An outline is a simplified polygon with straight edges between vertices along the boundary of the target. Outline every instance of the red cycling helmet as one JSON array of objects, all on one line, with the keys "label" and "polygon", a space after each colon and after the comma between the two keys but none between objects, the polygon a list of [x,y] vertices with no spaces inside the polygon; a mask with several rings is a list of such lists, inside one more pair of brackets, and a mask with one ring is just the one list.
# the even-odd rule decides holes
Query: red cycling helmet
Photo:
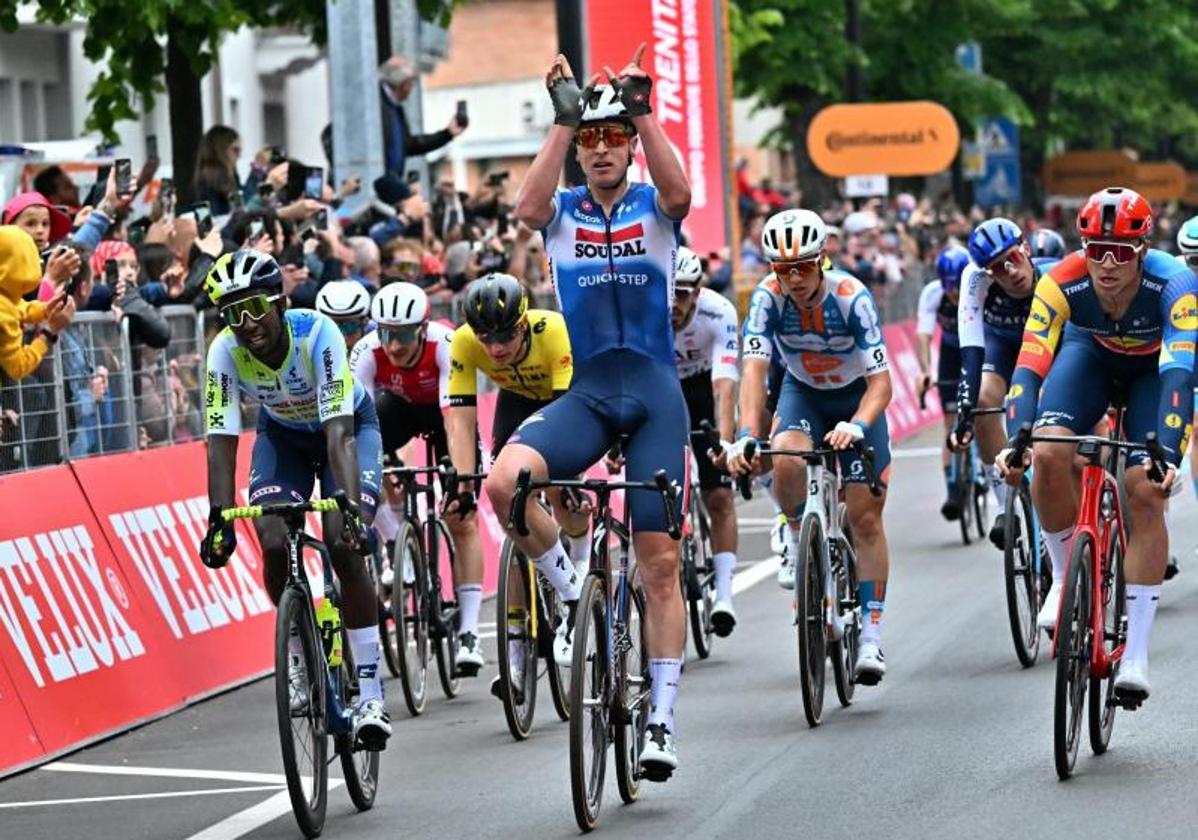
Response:
[{"label": "red cycling helmet", "polygon": [[1084,239],[1094,238],[1139,239],[1147,236],[1153,228],[1154,221],[1150,205],[1140,194],[1130,189],[1118,187],[1111,187],[1092,194],[1079,211],[1076,224],[1078,235]]}]

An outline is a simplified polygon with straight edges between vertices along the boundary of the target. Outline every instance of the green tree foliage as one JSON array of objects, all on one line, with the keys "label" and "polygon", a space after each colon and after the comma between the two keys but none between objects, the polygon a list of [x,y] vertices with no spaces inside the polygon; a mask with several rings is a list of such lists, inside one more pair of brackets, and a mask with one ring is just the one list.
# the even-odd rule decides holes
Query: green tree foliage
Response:
[{"label": "green tree foliage", "polygon": [[[813,100],[823,104],[845,100],[844,74],[851,61],[863,66],[867,101],[932,99],[952,110],[966,135],[986,117],[1005,115],[1022,125],[1025,177],[1037,182],[1044,155],[1066,148],[1135,147],[1147,158],[1167,154],[1198,164],[1198,110],[1192,93],[1198,83],[1198,10],[1163,0],[1143,0],[1134,4],[1111,0],[857,0],[862,22],[859,48],[844,39],[845,3],[840,0],[732,0],[738,94],[757,96],[762,103],[782,107],[790,124],[799,121]],[[955,66],[953,48],[968,39],[982,44],[984,75],[970,74]],[[799,164],[805,157],[802,135],[793,133]]]}]

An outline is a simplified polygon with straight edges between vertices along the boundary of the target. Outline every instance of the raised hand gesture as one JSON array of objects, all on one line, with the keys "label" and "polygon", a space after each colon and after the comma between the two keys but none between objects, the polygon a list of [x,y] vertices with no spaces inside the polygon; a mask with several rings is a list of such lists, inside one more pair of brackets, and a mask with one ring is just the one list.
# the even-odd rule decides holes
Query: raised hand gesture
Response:
[{"label": "raised hand gesture", "polygon": [[620,72],[618,76],[611,68],[605,65],[604,70],[610,83],[631,117],[643,116],[651,113],[650,96],[652,85],[652,80],[648,73],[640,66],[647,45],[643,41],[635,52],[631,60]]}]

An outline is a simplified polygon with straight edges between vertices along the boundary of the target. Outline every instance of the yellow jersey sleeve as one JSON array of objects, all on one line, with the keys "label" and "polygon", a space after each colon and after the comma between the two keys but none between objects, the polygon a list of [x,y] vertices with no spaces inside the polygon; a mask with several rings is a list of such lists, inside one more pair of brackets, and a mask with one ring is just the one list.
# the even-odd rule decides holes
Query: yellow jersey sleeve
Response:
[{"label": "yellow jersey sleeve", "polygon": [[547,319],[547,328],[545,336],[546,352],[551,371],[551,388],[553,392],[561,392],[567,390],[572,379],[573,365],[572,351],[564,318],[558,313],[552,313]]},{"label": "yellow jersey sleeve", "polygon": [[477,340],[470,326],[465,323],[454,331],[450,345],[450,368],[448,389],[450,406],[468,406],[476,404],[477,392]]}]

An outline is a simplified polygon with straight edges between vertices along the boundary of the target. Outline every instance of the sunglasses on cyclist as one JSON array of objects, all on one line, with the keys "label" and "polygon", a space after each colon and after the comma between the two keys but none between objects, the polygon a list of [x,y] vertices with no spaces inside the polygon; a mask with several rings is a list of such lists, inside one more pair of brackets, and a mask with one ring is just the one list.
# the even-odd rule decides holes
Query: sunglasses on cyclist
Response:
[{"label": "sunglasses on cyclist", "polygon": [[1134,244],[1126,242],[1095,240],[1087,240],[1085,244],[1085,251],[1087,259],[1100,263],[1104,261],[1109,254],[1117,265],[1126,265],[1135,259],[1144,248],[1145,243],[1139,242]]},{"label": "sunglasses on cyclist", "polygon": [[1198,254],[1191,254],[1184,257],[1187,266],[1194,270],[1198,270]]},{"label": "sunglasses on cyclist", "polygon": [[476,336],[481,343],[490,345],[495,344],[505,344],[516,338],[519,333],[519,324],[506,329],[494,331],[489,333],[481,334]]},{"label": "sunglasses on cyclist", "polygon": [[1009,277],[1016,273],[1020,265],[1021,261],[1020,257],[1023,252],[1017,247],[1010,251],[1005,259],[993,261],[985,270],[992,276],[999,277]]},{"label": "sunglasses on cyclist", "polygon": [[409,345],[418,340],[422,332],[423,325],[408,325],[410,326],[388,327],[379,327],[379,336],[383,346],[395,341],[403,345]]},{"label": "sunglasses on cyclist", "polygon": [[259,321],[272,310],[274,302],[279,299],[281,295],[256,295],[228,304],[220,309],[220,314],[225,323],[232,328],[240,328],[247,317],[254,322]]},{"label": "sunglasses on cyclist", "polygon": [[811,259],[796,261],[771,261],[770,266],[775,275],[781,277],[785,277],[794,274],[807,274],[820,265],[821,257],[816,257]]},{"label": "sunglasses on cyclist", "polygon": [[363,332],[365,325],[363,321],[359,319],[354,319],[350,320],[343,320],[335,321],[343,336],[347,336]]},{"label": "sunglasses on cyclist", "polygon": [[601,139],[609,148],[620,147],[627,145],[632,135],[626,129],[618,126],[586,126],[578,129],[575,136],[576,143],[581,147],[589,149],[597,147]]},{"label": "sunglasses on cyclist", "polygon": [[697,287],[688,285],[675,285],[675,298],[688,299],[697,292]]}]

